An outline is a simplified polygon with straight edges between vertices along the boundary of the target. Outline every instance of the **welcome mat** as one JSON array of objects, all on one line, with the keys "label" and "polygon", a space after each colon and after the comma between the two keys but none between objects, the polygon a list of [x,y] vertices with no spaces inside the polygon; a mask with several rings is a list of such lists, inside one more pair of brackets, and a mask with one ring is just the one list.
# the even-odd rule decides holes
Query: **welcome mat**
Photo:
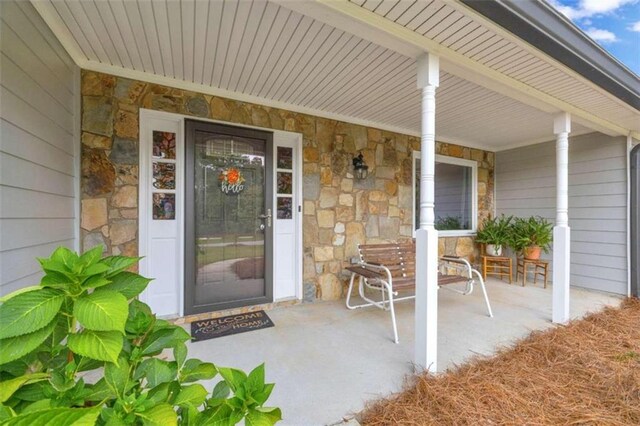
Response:
[{"label": "welcome mat", "polygon": [[208,320],[196,321],[191,323],[191,335],[192,341],[199,341],[241,333],[275,326],[264,310],[245,313],[226,316]]}]

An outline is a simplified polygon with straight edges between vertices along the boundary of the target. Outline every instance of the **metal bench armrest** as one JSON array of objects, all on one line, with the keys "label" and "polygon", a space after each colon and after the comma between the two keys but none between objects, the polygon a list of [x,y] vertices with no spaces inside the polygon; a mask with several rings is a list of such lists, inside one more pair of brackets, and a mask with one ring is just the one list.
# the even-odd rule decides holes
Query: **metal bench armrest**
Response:
[{"label": "metal bench armrest", "polygon": [[469,261],[461,257],[455,256],[445,255],[440,258],[441,261],[451,263],[462,266],[463,268],[452,266],[453,268],[458,269],[465,274],[468,278],[472,279],[472,271],[475,269],[471,265]]}]

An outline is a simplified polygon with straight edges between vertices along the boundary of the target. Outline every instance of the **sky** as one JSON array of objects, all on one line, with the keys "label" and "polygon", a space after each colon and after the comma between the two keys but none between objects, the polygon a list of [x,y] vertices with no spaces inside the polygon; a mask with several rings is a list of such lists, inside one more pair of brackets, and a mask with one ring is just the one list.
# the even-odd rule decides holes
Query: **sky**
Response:
[{"label": "sky", "polygon": [[635,73],[640,76],[640,0],[547,0],[601,46]]}]

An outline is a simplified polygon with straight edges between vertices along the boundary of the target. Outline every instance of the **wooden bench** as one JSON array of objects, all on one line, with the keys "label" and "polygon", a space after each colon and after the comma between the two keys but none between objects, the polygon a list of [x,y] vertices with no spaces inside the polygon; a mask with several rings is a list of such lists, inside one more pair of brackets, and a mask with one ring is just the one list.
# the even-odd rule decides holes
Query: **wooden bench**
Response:
[{"label": "wooden bench", "polygon": [[[360,262],[346,268],[351,274],[346,303],[347,309],[354,309],[371,306],[390,311],[392,321],[395,343],[399,343],[394,307],[394,302],[403,300],[414,299],[415,295],[397,297],[399,291],[415,290],[416,249],[414,241],[404,243],[368,244],[358,245]],[[439,263],[438,282],[439,288],[445,288],[464,295],[470,294],[477,279],[481,287],[487,307],[489,316],[493,316],[483,279],[480,273],[471,267],[470,263],[465,259],[452,256],[442,256]],[[355,305],[351,305],[351,294],[356,276],[359,278],[358,292],[360,296],[366,303]],[[380,292],[380,299],[375,301],[365,294],[367,289]],[[455,288],[442,287],[457,283],[465,285],[463,291]]]}]

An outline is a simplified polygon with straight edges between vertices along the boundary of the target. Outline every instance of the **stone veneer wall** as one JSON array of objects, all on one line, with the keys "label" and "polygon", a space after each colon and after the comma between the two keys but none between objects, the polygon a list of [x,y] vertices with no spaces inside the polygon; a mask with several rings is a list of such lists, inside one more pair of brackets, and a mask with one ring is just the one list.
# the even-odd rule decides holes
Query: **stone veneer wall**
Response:
[{"label": "stone veneer wall", "polygon": [[[342,270],[350,257],[355,256],[358,243],[409,239],[412,235],[412,150],[420,150],[419,138],[337,121],[99,73],[84,70],[82,74],[82,174],[81,226],[83,250],[102,243],[107,254],[137,255],[138,205],[138,155],[139,107],[279,130],[303,133],[304,180],[303,193],[304,297],[306,301],[338,299],[343,295],[345,280]],[[493,189],[494,153],[438,142],[436,148],[438,154],[478,161],[478,189],[479,223],[493,211]],[[471,237],[440,238],[440,252],[476,259],[477,251]],[[351,160],[356,152],[362,152],[369,167],[369,177],[363,181],[353,180]]]}]

